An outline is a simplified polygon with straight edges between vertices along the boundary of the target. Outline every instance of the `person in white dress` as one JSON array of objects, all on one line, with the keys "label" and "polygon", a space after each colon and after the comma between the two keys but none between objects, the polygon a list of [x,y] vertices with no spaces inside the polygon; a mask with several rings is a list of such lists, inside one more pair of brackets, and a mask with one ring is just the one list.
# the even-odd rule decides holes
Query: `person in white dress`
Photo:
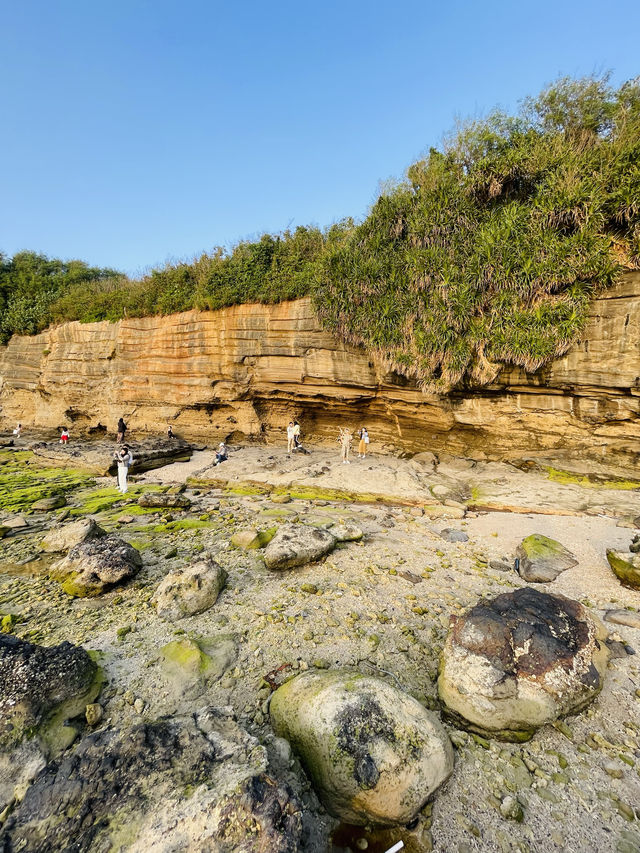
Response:
[{"label": "person in white dress", "polygon": [[133,457],[131,452],[127,445],[123,445],[123,447],[114,455],[117,462],[117,472],[118,488],[123,494],[127,492],[128,488],[128,472],[133,462]]}]

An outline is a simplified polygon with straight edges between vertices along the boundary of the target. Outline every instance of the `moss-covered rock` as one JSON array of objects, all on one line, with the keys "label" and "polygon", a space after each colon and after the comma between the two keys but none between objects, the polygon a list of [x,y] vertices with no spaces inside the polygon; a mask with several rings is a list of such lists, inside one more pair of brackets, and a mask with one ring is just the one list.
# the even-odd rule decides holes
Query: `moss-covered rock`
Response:
[{"label": "moss-covered rock", "polygon": [[[85,650],[66,642],[50,648],[37,646],[14,637],[0,634],[0,745],[9,746],[17,743],[28,733],[41,733],[53,753],[59,751],[56,742],[66,734],[60,730],[67,720],[82,712],[87,702],[92,700],[99,691],[100,684],[96,682],[99,671],[96,664]],[[70,728],[67,733],[73,740],[77,734]]]},{"label": "moss-covered rock", "polygon": [[62,552],[67,551],[80,544],[105,535],[105,531],[100,528],[93,519],[84,518],[64,525],[55,527],[48,532],[41,544],[41,549],[46,552]]},{"label": "moss-covered rock", "polygon": [[609,549],[607,552],[607,559],[613,571],[623,584],[634,589],[640,589],[640,554],[621,552]]},{"label": "moss-covered rock", "polygon": [[453,771],[453,751],[448,737],[435,714],[427,710],[415,699],[380,680],[347,671],[306,672],[284,684],[273,694],[270,707],[271,719],[275,732],[289,741],[301,760],[327,810],[333,815],[351,823],[387,825],[405,824],[414,818],[427,800]]},{"label": "moss-covered rock", "polygon": [[254,550],[266,547],[273,538],[278,528],[275,526],[265,530],[259,530],[252,528],[240,531],[232,536],[231,543],[233,546],[243,550]]},{"label": "moss-covered rock", "polygon": [[560,543],[541,534],[532,534],[521,542],[516,551],[516,556],[519,560],[519,575],[528,582],[551,582],[562,572],[578,564],[577,558]]},{"label": "moss-covered rock", "polygon": [[98,595],[135,576],[142,566],[142,559],[138,551],[129,544],[114,535],[108,535],[77,545],[71,549],[65,558],[52,566],[50,574],[53,579],[60,581],[65,592],[72,597],[90,597]]}]

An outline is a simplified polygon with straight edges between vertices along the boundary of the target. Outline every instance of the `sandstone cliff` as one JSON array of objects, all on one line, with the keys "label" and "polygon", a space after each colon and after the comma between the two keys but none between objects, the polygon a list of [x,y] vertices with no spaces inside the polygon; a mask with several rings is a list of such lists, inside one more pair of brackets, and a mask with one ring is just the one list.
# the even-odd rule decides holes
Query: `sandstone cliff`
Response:
[{"label": "sandstone cliff", "polygon": [[423,395],[412,382],[389,371],[363,351],[343,344],[319,327],[308,298],[277,305],[242,305],[214,312],[188,312],[171,316],[128,319],[116,323],[64,324],[32,337],[14,337],[0,355],[0,401],[5,427],[19,420],[26,426],[54,427],[65,424],[79,431],[102,424],[113,430],[121,414],[134,430],[161,431],[169,424],[186,437],[210,441],[248,437],[281,440],[286,423],[295,416],[302,422],[305,439],[324,440],[335,437],[337,425],[368,426],[375,449],[446,450],[456,453],[485,453],[491,457],[515,457],[539,451],[562,450],[613,461],[638,463],[640,452],[640,273],[628,273],[619,285],[594,302],[583,340],[564,357],[532,375],[517,369],[504,370],[493,385],[459,390],[445,396]]}]

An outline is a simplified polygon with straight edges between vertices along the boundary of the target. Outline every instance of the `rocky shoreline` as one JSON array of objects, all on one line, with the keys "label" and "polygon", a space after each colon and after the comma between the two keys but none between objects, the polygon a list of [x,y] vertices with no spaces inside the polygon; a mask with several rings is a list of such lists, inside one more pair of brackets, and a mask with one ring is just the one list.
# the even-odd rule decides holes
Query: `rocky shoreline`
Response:
[{"label": "rocky shoreline", "polygon": [[[53,650],[64,642],[88,657],[87,677],[70,698],[59,699],[43,688],[24,737],[12,717],[0,756],[0,839],[4,851],[73,849],[357,852],[382,853],[401,839],[408,851],[639,851],[640,787],[640,590],[622,584],[607,561],[606,552],[627,553],[640,513],[635,481],[557,469],[543,462],[521,467],[424,453],[407,460],[372,458],[341,467],[337,454],[322,448],[287,459],[284,452],[263,446],[238,448],[217,468],[209,450],[181,451],[183,458],[132,477],[130,492],[122,497],[94,463],[99,447],[88,443],[65,465],[55,444],[47,457],[20,447],[0,449],[0,619],[0,683],[16,684],[10,648]],[[606,629],[571,629],[565,642],[586,665],[579,701],[528,731],[525,742],[507,741],[447,710],[448,692],[438,682],[452,624],[460,626],[479,605],[530,592],[552,602],[567,600],[577,626],[594,623]],[[394,765],[393,791],[411,791],[404,748],[413,739],[395,729],[403,713],[433,716],[453,759],[432,790],[422,782],[410,817],[380,818],[379,804],[367,805]],[[343,747],[361,794],[332,781],[338,761],[324,750],[331,732],[309,753],[304,718],[296,716],[294,694],[274,706],[275,697],[312,677],[319,685],[342,684],[310,717],[314,733],[330,704],[345,722]],[[528,580],[514,568],[517,553],[540,560],[539,548],[521,544],[535,535],[559,543],[573,556],[548,580]],[[121,552],[136,569],[78,589],[78,571],[59,567],[71,557],[97,578],[96,555]],[[589,687],[590,658],[596,643],[598,682]],[[395,713],[389,715],[380,697],[396,694]],[[517,634],[523,602],[507,617]],[[412,745],[416,772],[422,774],[417,742]],[[60,711],[66,701],[80,697],[82,706]],[[0,697],[0,722],[11,718]],[[33,509],[42,500],[52,501],[50,509]],[[536,624],[548,618],[539,607]]]}]

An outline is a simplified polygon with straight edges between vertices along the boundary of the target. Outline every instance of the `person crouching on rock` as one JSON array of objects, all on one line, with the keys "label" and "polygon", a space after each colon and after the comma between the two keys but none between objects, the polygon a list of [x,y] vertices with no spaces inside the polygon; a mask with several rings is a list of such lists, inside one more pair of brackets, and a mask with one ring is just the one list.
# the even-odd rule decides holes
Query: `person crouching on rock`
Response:
[{"label": "person crouching on rock", "polygon": [[224,442],[221,442],[217,451],[216,452],[216,460],[214,464],[217,465],[224,461],[228,460],[228,455],[226,446],[225,446]]},{"label": "person crouching on rock", "polygon": [[338,440],[341,446],[342,464],[350,464],[349,457],[350,445],[352,438],[352,432],[347,428],[340,428],[340,432]]},{"label": "person crouching on rock", "polygon": [[114,454],[114,457],[117,462],[117,474],[118,488],[123,494],[127,492],[128,488],[128,484],[127,480],[128,476],[128,472],[133,462],[133,456],[127,445],[123,445],[121,449]]},{"label": "person crouching on rock", "polygon": [[171,426],[170,424],[167,431],[167,435],[169,439],[173,439],[175,436]]},{"label": "person crouching on rock", "polygon": [[127,429],[127,427],[122,417],[120,417],[117,427],[117,442],[120,443],[124,441],[125,434]]},{"label": "person crouching on rock", "polygon": [[59,443],[65,445],[68,443],[69,437],[69,433],[68,428],[64,427],[62,429],[60,438]]}]

